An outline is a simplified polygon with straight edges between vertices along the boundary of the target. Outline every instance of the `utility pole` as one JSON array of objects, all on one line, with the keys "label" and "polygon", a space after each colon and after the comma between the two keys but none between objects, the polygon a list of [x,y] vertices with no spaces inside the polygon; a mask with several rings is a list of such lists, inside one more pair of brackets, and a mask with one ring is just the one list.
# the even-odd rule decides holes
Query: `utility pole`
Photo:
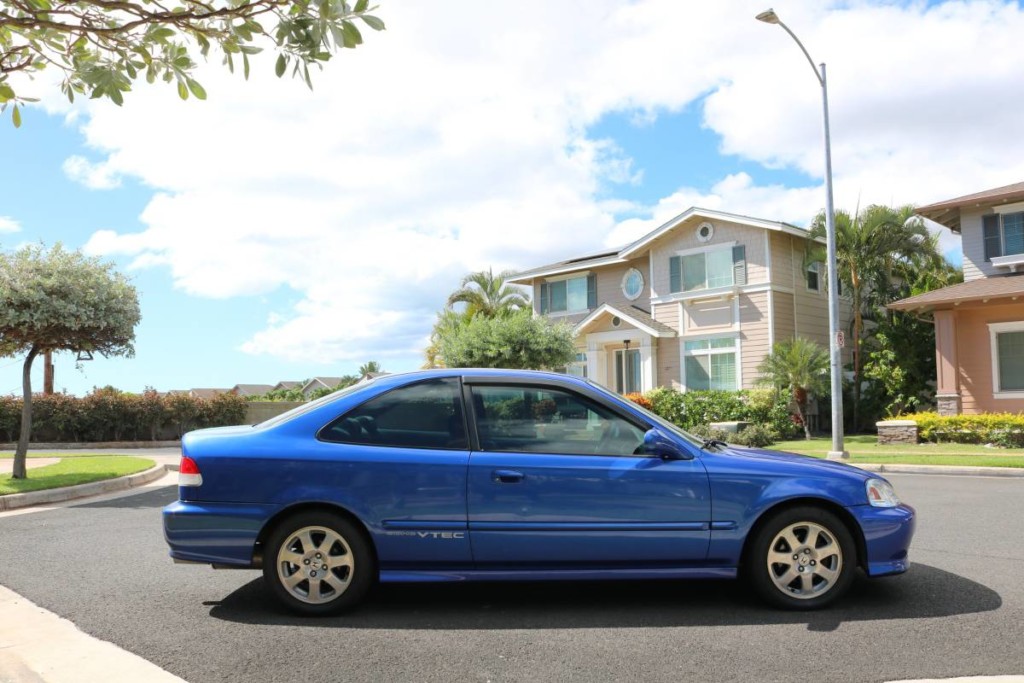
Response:
[{"label": "utility pole", "polygon": [[43,395],[52,395],[54,392],[54,366],[52,360],[52,352],[48,350],[44,352],[44,365],[43,388]]}]

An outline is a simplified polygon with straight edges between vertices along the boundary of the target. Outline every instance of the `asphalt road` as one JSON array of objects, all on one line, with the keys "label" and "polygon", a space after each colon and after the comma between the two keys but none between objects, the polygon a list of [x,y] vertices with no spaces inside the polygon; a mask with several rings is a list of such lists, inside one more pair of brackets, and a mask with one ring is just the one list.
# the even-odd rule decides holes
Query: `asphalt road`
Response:
[{"label": "asphalt road", "polygon": [[173,487],[110,501],[0,519],[0,583],[77,624],[82,630],[125,648],[194,683],[210,681],[615,681],[619,680],[786,681],[876,681],[907,678],[1024,673],[1024,509],[1024,479],[894,475],[898,492],[919,510],[918,533],[910,553],[915,566],[904,577],[857,582],[851,595],[829,611],[807,614],[781,613],[761,605],[734,582],[662,582],[384,586],[356,613],[331,619],[302,619],[282,612],[272,603],[257,571],[227,571],[171,564],[162,539],[159,510],[177,495]]}]

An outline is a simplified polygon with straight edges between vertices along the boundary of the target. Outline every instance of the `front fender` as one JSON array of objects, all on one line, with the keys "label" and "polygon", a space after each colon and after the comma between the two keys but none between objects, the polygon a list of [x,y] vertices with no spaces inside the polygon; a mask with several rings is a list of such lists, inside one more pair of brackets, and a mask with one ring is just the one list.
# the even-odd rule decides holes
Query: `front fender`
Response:
[{"label": "front fender", "polygon": [[[712,532],[708,561],[738,567],[745,542],[758,520],[775,508],[798,500],[817,501],[842,510],[866,503],[864,476],[837,476],[831,472],[817,472],[811,469],[802,473],[779,471],[777,466],[770,471],[759,471],[748,468],[722,467],[713,462],[709,467],[712,502]],[[855,534],[861,534],[860,529],[854,529]]]}]

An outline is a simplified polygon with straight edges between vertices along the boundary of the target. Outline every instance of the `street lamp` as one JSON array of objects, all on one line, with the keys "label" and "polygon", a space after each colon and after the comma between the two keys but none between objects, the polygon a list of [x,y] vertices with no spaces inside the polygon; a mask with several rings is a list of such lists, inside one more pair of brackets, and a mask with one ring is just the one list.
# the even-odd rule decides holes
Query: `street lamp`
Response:
[{"label": "street lamp", "polygon": [[824,126],[826,205],[826,233],[829,329],[829,339],[832,405],[832,450],[826,455],[830,459],[841,459],[850,457],[843,444],[843,414],[842,373],[839,318],[838,283],[831,161],[826,69],[825,63],[816,66],[806,49],[797,37],[771,8],[755,16],[757,20],[782,27],[793,39],[800,48],[811,66],[822,89]]}]

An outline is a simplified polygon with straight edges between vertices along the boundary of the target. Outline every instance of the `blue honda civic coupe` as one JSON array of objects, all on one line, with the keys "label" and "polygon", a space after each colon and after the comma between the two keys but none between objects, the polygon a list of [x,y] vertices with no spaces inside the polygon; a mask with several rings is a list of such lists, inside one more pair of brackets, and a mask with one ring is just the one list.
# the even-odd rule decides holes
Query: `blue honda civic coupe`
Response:
[{"label": "blue honda civic coupe", "polygon": [[178,501],[163,509],[164,533],[174,561],[209,564],[219,568],[261,568],[270,590],[291,609],[309,615],[336,613],[355,605],[376,582],[626,579],[745,578],[768,602],[787,609],[813,609],[832,603],[847,590],[859,568],[872,577],[906,572],[916,512],[899,501],[889,481],[854,467],[811,458],[702,440],[594,383],[568,376],[541,372],[452,369],[383,376],[337,392],[258,425],[198,430],[183,437]]}]

